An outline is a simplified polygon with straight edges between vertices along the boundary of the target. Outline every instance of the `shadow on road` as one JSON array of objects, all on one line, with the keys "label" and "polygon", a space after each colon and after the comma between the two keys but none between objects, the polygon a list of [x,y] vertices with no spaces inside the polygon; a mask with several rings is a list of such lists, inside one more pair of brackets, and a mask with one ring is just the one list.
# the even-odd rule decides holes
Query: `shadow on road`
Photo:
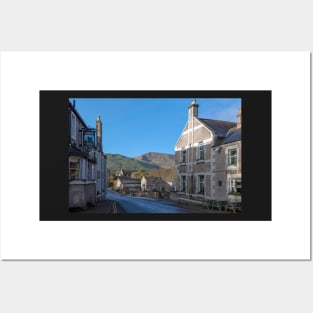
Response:
[{"label": "shadow on road", "polygon": [[70,208],[70,212],[75,213],[79,212],[80,213],[86,213],[86,214],[90,213],[109,214],[124,214],[125,212],[124,210],[117,201],[109,200],[103,200],[99,202],[97,202],[94,206],[90,206],[86,209],[80,208]]}]

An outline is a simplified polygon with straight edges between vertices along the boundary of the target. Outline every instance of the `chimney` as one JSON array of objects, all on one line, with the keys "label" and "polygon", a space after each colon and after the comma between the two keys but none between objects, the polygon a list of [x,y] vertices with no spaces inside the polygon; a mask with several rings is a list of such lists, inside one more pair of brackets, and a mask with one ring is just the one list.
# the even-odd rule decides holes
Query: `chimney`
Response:
[{"label": "chimney", "polygon": [[189,116],[189,120],[190,120],[194,117],[198,117],[198,109],[199,105],[197,104],[196,99],[194,99],[191,104],[188,108]]},{"label": "chimney", "polygon": [[237,118],[237,128],[241,128],[241,106],[238,111]]},{"label": "chimney", "polygon": [[98,116],[96,122],[96,127],[97,143],[97,150],[101,152],[102,152],[102,123],[100,117],[101,116]]}]

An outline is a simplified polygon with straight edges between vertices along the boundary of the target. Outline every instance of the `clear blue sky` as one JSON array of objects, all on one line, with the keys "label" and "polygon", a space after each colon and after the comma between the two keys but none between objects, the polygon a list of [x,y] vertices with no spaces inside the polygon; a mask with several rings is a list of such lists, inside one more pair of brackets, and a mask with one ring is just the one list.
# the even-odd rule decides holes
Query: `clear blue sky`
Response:
[{"label": "clear blue sky", "polygon": [[[188,119],[188,107],[193,99],[188,98],[100,98],[94,99],[76,98],[76,109],[89,127],[95,128],[97,115],[100,115],[102,121],[103,137],[103,149],[104,153],[108,153],[121,154],[130,157],[134,157],[149,152],[174,153],[174,147]],[[241,99],[227,99],[197,98],[196,100],[199,105],[199,117],[204,118],[216,119],[230,121],[236,121],[237,112],[241,104]]]}]

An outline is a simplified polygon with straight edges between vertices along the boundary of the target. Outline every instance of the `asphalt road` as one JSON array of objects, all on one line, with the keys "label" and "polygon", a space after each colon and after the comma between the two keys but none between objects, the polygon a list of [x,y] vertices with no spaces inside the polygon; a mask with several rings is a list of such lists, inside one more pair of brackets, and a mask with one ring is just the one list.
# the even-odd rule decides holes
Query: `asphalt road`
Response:
[{"label": "asphalt road", "polygon": [[127,213],[194,213],[190,210],[186,209],[175,206],[174,202],[160,200],[156,200],[143,198],[136,198],[129,196],[123,195],[107,190],[107,199],[110,200],[117,201],[123,208]]}]

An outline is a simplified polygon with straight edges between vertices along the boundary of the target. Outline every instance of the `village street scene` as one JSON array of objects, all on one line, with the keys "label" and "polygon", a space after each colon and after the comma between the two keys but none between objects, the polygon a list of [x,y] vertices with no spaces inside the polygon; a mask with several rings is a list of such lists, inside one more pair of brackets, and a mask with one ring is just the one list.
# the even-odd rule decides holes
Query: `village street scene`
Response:
[{"label": "village street scene", "polygon": [[[91,99],[69,99],[68,105],[69,111],[69,211],[73,213],[126,214],[208,214],[212,213],[229,214],[237,214],[241,212],[241,99],[186,99],[164,99],[154,100],[141,99],[133,100],[99,99],[97,102]],[[174,117],[169,110],[175,110]],[[150,123],[145,122],[150,118]],[[169,120],[165,114],[169,114]]]}]

